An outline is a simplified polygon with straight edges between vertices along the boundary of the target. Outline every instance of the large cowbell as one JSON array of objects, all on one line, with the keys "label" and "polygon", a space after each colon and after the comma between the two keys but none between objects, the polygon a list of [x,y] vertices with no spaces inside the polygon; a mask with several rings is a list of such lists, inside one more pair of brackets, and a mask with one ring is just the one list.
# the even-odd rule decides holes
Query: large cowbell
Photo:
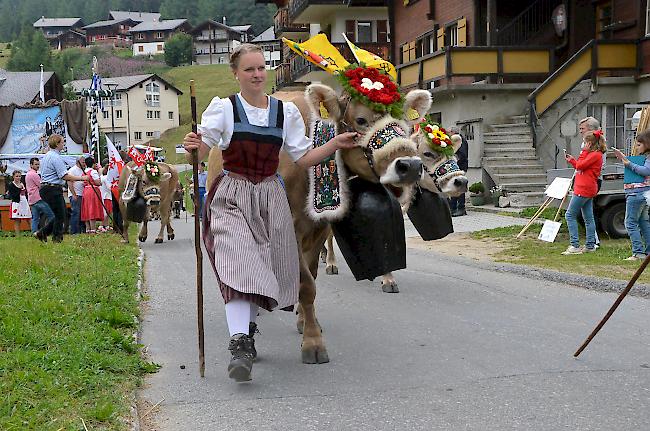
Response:
[{"label": "large cowbell", "polygon": [[135,198],[126,203],[127,211],[127,220],[137,223],[141,223],[144,220],[147,207],[146,202],[144,198],[138,194]]},{"label": "large cowbell", "polygon": [[392,271],[406,268],[406,251],[404,221],[400,205],[393,195],[382,185],[355,178],[348,182],[350,193],[350,206],[346,216],[338,222],[332,224],[333,231],[340,249],[356,280],[366,279],[371,280]]},{"label": "large cowbell", "polygon": [[416,194],[412,203],[407,213],[409,218],[424,241],[425,240],[434,240],[443,238],[449,234],[454,232],[451,214],[447,200],[437,193],[416,187]]}]

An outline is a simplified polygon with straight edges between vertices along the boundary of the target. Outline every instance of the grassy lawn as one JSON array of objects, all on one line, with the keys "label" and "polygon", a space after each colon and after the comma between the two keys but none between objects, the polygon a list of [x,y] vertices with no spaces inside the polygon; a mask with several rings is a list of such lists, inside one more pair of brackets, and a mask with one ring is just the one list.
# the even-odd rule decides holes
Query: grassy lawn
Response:
[{"label": "grassy lawn", "polygon": [[10,55],[11,53],[11,49],[7,49],[7,43],[0,43],[0,68],[5,68],[9,60]]},{"label": "grassy lawn", "polygon": [[[471,234],[472,238],[484,241],[495,242],[507,248],[495,256],[497,261],[526,265],[574,273],[625,280],[629,280],[640,265],[640,261],[625,261],[631,254],[631,248],[629,239],[608,239],[601,233],[601,246],[596,252],[579,255],[565,256],[561,254],[569,245],[569,238],[565,221],[554,243],[543,242],[537,239],[542,225],[534,225],[519,239],[514,238],[522,228],[517,226],[479,231]],[[638,281],[644,283],[650,283],[650,272],[646,271]],[[585,237],[584,230],[581,228],[580,237],[583,246]]]},{"label": "grassy lawn", "polygon": [[[161,75],[172,83],[184,93],[179,99],[180,127],[166,131],[159,140],[151,141],[152,144],[166,149],[167,163],[184,163],[184,155],[175,155],[175,145],[182,143],[183,136],[191,130],[191,116],[189,82],[191,78],[195,80],[197,103],[197,111],[199,123],[202,113],[215,96],[226,97],[238,91],[238,85],[232,74],[228,65],[198,65],[173,68]],[[275,71],[268,71],[266,92],[270,92],[275,80]]]},{"label": "grassy lawn", "polygon": [[122,419],[128,415],[132,392],[143,374],[155,371],[157,366],[141,360],[140,349],[131,336],[137,326],[138,304],[136,293],[138,248],[134,245],[121,245],[117,235],[78,235],[74,237],[67,236],[62,244],[42,244],[25,236],[17,238],[0,237],[0,249],[4,251],[0,264],[0,424],[1,430],[83,430],[82,418],[88,429],[115,430],[127,429]]}]

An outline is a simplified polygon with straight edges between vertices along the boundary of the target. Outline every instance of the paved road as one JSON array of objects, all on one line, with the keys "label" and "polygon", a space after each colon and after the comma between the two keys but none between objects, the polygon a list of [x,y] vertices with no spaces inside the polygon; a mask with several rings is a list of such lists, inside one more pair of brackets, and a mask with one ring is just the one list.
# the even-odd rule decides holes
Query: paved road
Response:
[{"label": "paved road", "polygon": [[154,404],[165,398],[154,418],[157,430],[633,430],[647,429],[650,418],[650,308],[646,299],[628,298],[605,328],[577,361],[571,354],[614,300],[613,295],[481,269],[426,252],[409,249],[407,270],[396,272],[402,293],[382,294],[378,282],[356,282],[342,261],[339,276],[320,275],[317,308],[331,360],[327,365],[303,365],[300,360],[300,338],[295,329],[295,316],[282,311],[260,316],[257,343],[260,359],[253,368],[253,383],[236,385],[227,378],[225,369],[229,360],[224,312],[209,265],[205,262],[206,310],[206,378],[198,378],[197,361],[192,224],[176,220],[177,240],[159,245],[146,242],[146,281],[151,299],[144,315],[142,338],[153,360],[164,367],[149,378],[139,396]]}]

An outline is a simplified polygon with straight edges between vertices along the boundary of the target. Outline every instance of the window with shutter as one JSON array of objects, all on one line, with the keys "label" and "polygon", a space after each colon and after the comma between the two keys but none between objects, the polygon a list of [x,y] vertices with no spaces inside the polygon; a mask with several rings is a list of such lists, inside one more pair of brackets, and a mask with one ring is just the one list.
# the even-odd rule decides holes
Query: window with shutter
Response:
[{"label": "window with shutter", "polygon": [[442,27],[438,29],[436,33],[437,45],[438,50],[442,49],[445,45],[445,29],[446,28]]},{"label": "window with shutter", "polygon": [[352,20],[346,20],[345,23],[346,28],[345,33],[346,37],[351,41],[356,42],[356,35],[355,33],[356,21]]},{"label": "window with shutter", "polygon": [[466,19],[462,18],[458,20],[457,25],[457,45],[455,46],[467,46],[467,32]]},{"label": "window with shutter", "polygon": [[387,43],[388,41],[388,36],[387,21],[385,20],[378,20],[377,23],[377,42],[380,43]]}]

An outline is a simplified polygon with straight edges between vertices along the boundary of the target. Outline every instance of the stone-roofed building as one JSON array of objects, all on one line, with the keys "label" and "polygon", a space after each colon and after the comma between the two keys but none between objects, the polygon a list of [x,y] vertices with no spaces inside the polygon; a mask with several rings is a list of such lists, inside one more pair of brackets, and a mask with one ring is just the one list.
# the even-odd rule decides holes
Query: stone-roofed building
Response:
[{"label": "stone-roofed building", "polygon": [[132,44],[132,37],[130,32],[131,28],[136,27],[139,23],[130,18],[122,18],[95,22],[82,28],[86,31],[86,40],[88,44],[110,44],[116,47],[130,47]]},{"label": "stone-roofed building", "polygon": [[214,64],[228,64],[230,54],[237,46],[246,41],[247,35],[233,28],[214,20],[206,20],[190,30],[189,33],[192,37],[193,41],[193,63],[201,65]]},{"label": "stone-roofed building", "polygon": [[246,36],[244,42],[250,42],[255,36],[254,31],[253,33],[252,25],[237,25],[235,26],[230,26],[233,30],[238,31]]},{"label": "stone-roofed building", "polygon": [[147,12],[131,11],[109,11],[109,20],[117,20],[130,19],[135,22],[156,21],[160,21],[160,13]]},{"label": "stone-roofed building", "polygon": [[[0,106],[7,106],[13,104],[20,106],[30,103],[35,102],[40,99],[40,72],[10,72],[0,68]],[[55,99],[59,101],[63,100],[64,89],[62,84],[54,72],[46,71],[43,74],[44,80],[45,100]]]},{"label": "stone-roofed building", "polygon": [[261,47],[264,53],[265,61],[267,69],[274,69],[279,66],[281,62],[282,42],[276,37],[273,26],[271,26],[251,41],[251,43],[255,44]]},{"label": "stone-roofed building", "polygon": [[47,18],[43,16],[40,19],[33,23],[33,27],[42,31],[47,40],[51,40],[70,30],[80,30],[85,24],[81,18]]},{"label": "stone-roofed building", "polygon": [[148,21],[140,23],[131,29],[133,41],[133,55],[149,55],[164,54],[164,49],[165,41],[169,39],[174,34],[180,32],[189,32],[191,26],[186,19],[172,19],[174,20],[156,21]]},{"label": "stone-roofed building", "polygon": [[[124,149],[127,145],[140,144],[158,138],[166,130],[179,126],[179,119],[178,96],[183,94],[180,90],[156,74],[139,75],[103,78],[103,89],[113,89],[113,85],[106,85],[110,83],[116,84],[113,105],[115,132],[115,145]],[[104,105],[104,110],[98,117],[98,123],[101,130],[105,133],[112,133],[111,108],[111,101],[106,101]],[[91,80],[77,80],[70,83],[77,93],[90,87]]]}]

